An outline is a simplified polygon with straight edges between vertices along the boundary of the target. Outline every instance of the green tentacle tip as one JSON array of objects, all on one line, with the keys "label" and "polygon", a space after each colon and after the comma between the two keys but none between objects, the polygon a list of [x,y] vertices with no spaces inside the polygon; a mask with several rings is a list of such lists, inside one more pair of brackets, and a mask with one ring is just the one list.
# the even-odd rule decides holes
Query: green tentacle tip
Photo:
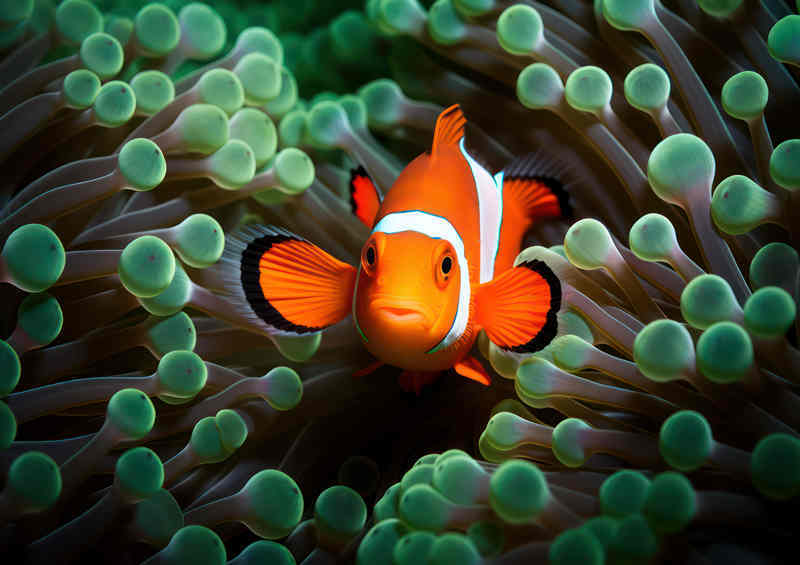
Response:
[{"label": "green tentacle tip", "polygon": [[351,129],[347,115],[342,107],[337,102],[325,101],[313,106],[307,117],[307,124],[308,132],[312,141],[324,149],[332,149],[337,147],[345,138],[351,134]]},{"label": "green tentacle tip", "polygon": [[718,322],[707,329],[700,337],[696,345],[697,366],[701,373],[712,382],[723,384],[727,384],[743,380],[752,371],[754,360],[754,354],[753,345],[747,332],[739,325],[732,322]]},{"label": "green tentacle tip", "polygon": [[601,112],[609,103],[612,95],[612,84],[608,73],[601,68],[594,66],[585,66],[577,69],[571,73],[567,79],[564,92],[567,103],[576,110],[593,113]]},{"label": "green tentacle tip", "polygon": [[168,353],[161,358],[158,364],[157,372],[159,384],[162,390],[159,396],[167,396],[174,401],[187,402],[196,396],[205,386],[207,378],[207,367],[200,357],[191,351],[177,350]]},{"label": "green tentacle tip", "polygon": [[281,65],[275,59],[262,53],[249,53],[238,62],[233,71],[240,79],[244,90],[246,103],[255,106],[260,106],[277,97],[281,88]]},{"label": "green tentacle tip", "polygon": [[224,189],[233,190],[240,188],[252,180],[255,174],[255,155],[247,143],[237,139],[231,139],[209,157],[210,176],[216,185]]},{"label": "green tentacle tip", "polygon": [[552,450],[557,459],[563,464],[569,467],[578,467],[584,464],[589,455],[584,449],[581,443],[580,436],[583,431],[592,429],[585,421],[575,418],[568,418],[563,420],[553,429],[552,442]]},{"label": "green tentacle tip", "polygon": [[164,479],[164,471],[162,462],[155,452],[145,447],[135,447],[124,452],[117,461],[115,472],[115,482],[127,496],[137,499],[144,499],[155,494],[162,486]]},{"label": "green tentacle tip", "polygon": [[179,22],[173,11],[167,5],[156,3],[150,3],[143,7],[136,15],[134,22],[134,32],[138,46],[147,57],[162,57],[177,47],[181,36],[181,30]]},{"label": "green tentacle tip", "polygon": [[707,144],[700,138],[690,134],[681,133],[670,136],[660,142],[652,151],[648,161],[647,174],[650,185],[657,196],[666,202],[681,205],[692,191],[702,189],[710,192],[715,170],[715,160]]},{"label": "green tentacle tip", "polygon": [[775,210],[777,203],[776,198],[747,177],[742,175],[733,175],[721,181],[714,191],[711,203],[711,214],[715,224],[723,232],[734,235],[739,235],[751,231],[760,225],[774,220]]},{"label": "green tentacle tip", "polygon": [[[567,334],[554,339],[550,347],[553,357],[553,362],[560,368],[565,371],[572,372],[576,372],[586,367],[594,348],[592,345],[577,335]],[[523,362],[520,367],[525,363]]]},{"label": "green tentacle tip", "polygon": [[[445,498],[457,504],[468,505],[478,504],[483,482],[489,477],[478,463],[468,456],[453,456],[431,467],[433,471],[432,484]],[[413,468],[424,467],[423,465]]]},{"label": "green tentacle tip", "polygon": [[461,13],[469,17],[477,17],[485,14],[489,12],[494,8],[496,4],[495,0],[454,0],[454,4]]},{"label": "green tentacle tip", "polygon": [[146,298],[155,296],[165,290],[172,281],[175,271],[175,261],[173,253],[167,244],[155,236],[145,235],[134,240],[125,247],[120,257],[118,271],[122,284],[128,291],[136,296]]},{"label": "green tentacle tip", "polygon": [[167,288],[156,296],[147,298],[137,297],[140,304],[151,314],[155,316],[170,316],[179,312],[185,307],[191,297],[193,287],[190,279],[182,267],[180,263],[176,262],[175,267],[175,273],[172,280]]},{"label": "green tentacle tip", "polygon": [[279,65],[283,64],[284,58],[284,51],[281,43],[271,30],[261,27],[250,27],[241,32],[237,40],[235,48],[236,51],[248,53],[253,52],[261,53],[270,57]]},{"label": "green tentacle tip", "polygon": [[321,342],[321,332],[314,332],[316,333],[299,336],[283,336],[277,335],[273,337],[276,346],[280,353],[286,358],[291,361],[302,362],[311,358],[318,349]]},{"label": "green tentacle tip", "polygon": [[774,150],[770,157],[769,166],[770,175],[774,182],[786,189],[792,191],[800,189],[800,139],[790,139],[779,144]]},{"label": "green tentacle tip", "polygon": [[156,415],[154,406],[148,396],[143,392],[137,389],[128,388],[117,392],[110,398],[107,408],[107,420],[130,439],[140,439],[150,432],[154,424]]},{"label": "green tentacle tip", "polygon": [[388,488],[382,497],[375,504],[373,511],[374,520],[377,522],[391,518],[397,518],[397,509],[400,493],[402,492],[400,483],[396,483]]},{"label": "green tentacle tip", "polygon": [[134,509],[134,515],[132,523],[135,530],[137,539],[159,548],[165,547],[173,536],[184,524],[182,511],[176,500],[168,490],[161,488],[137,504]]},{"label": "green tentacle tip", "polygon": [[68,43],[76,45],[81,43],[86,37],[103,29],[102,14],[95,6],[86,0],[66,0],[57,7],[55,14],[55,20],[59,35]]},{"label": "green tentacle tip", "polygon": [[160,148],[152,140],[145,138],[136,138],[126,143],[122,148],[118,157],[118,168],[125,178],[127,186],[137,191],[146,191],[151,190],[160,184],[165,179],[167,168],[166,161]]},{"label": "green tentacle tip", "polygon": [[366,107],[368,122],[371,127],[380,128],[388,128],[398,123],[402,118],[402,111],[406,98],[399,86],[392,79],[378,79],[367,84],[358,91],[358,95]]},{"label": "green tentacle tip", "polygon": [[434,464],[422,464],[420,465],[415,465],[404,474],[400,482],[401,490],[404,492],[416,484],[423,484],[432,485],[434,470]]},{"label": "green tentacle tip", "polygon": [[428,563],[430,554],[434,543],[437,539],[435,534],[421,530],[410,532],[402,537],[394,547],[393,556],[394,560],[392,565],[417,565],[420,563]]},{"label": "green tentacle tip", "polygon": [[537,49],[544,42],[543,25],[541,18],[537,10],[527,4],[515,4],[504,10],[497,20],[496,32],[498,41],[503,49],[514,55],[526,55]]},{"label": "green tentacle tip", "polygon": [[247,482],[242,491],[249,501],[250,512],[246,519],[245,525],[255,534],[265,539],[279,539],[289,534],[300,521],[303,513],[303,497],[298,486],[291,477],[275,469],[267,469],[257,473]]},{"label": "green tentacle tip", "polygon": [[16,387],[19,381],[21,374],[21,366],[18,354],[6,341],[0,339],[0,397],[4,397],[11,393]]},{"label": "green tentacle tip", "polygon": [[136,113],[145,116],[151,116],[161,110],[174,100],[175,96],[175,85],[172,84],[172,79],[160,71],[142,71],[131,79],[131,87],[136,97]]},{"label": "green tentacle tip", "polygon": [[607,515],[600,515],[585,521],[581,527],[596,538],[605,551],[607,550],[615,536],[618,528],[618,520]]},{"label": "green tentacle tip", "polygon": [[225,547],[222,541],[216,533],[207,527],[198,525],[190,525],[182,528],[175,533],[169,543],[165,548],[143,563],[148,564],[182,565],[186,563],[191,563],[197,565],[224,565],[227,559]]},{"label": "green tentacle tip", "polygon": [[518,368],[516,385],[521,392],[527,397],[534,399],[544,399],[551,395],[558,379],[558,369],[550,362],[542,358],[533,356],[521,362]]},{"label": "green tentacle tip", "polygon": [[339,98],[338,102],[345,112],[352,129],[362,131],[367,130],[368,126],[368,121],[366,105],[360,98],[354,95],[346,95]]},{"label": "green tentacle tip", "polygon": [[483,521],[471,524],[467,530],[466,534],[472,542],[481,556],[485,558],[497,556],[501,553],[505,545],[506,538],[505,533],[501,525],[492,521]]},{"label": "green tentacle tip", "polygon": [[718,321],[733,320],[741,316],[741,309],[728,282],[719,276],[711,274],[705,274],[694,278],[687,285],[682,292],[680,302],[682,316],[690,325],[703,331]]},{"label": "green tentacle tip", "polygon": [[238,139],[246,143],[252,150],[254,154],[256,169],[263,167],[274,155],[277,148],[277,131],[270,117],[263,112],[252,108],[243,108],[235,113],[229,121],[229,134],[231,139]]},{"label": "green tentacle tip", "polygon": [[221,108],[227,115],[232,115],[243,106],[245,99],[245,94],[243,86],[238,76],[228,69],[218,68],[204,72],[196,86],[201,101]]},{"label": "green tentacle tip", "polygon": [[12,284],[27,292],[36,293],[44,291],[56,282],[62,274],[66,260],[64,248],[57,235],[50,228],[40,224],[26,224],[13,231],[7,239],[2,250],[2,257]]},{"label": "green tentacle tip", "polygon": [[440,532],[446,528],[454,505],[429,485],[420,483],[412,486],[403,492],[399,499],[398,506],[398,514],[401,519],[414,529],[418,529],[436,532]]},{"label": "green tentacle tip", "polygon": [[481,556],[471,539],[463,534],[454,532],[448,532],[437,537],[432,546],[427,562],[431,565],[477,565],[482,561]]},{"label": "green tentacle tip", "polygon": [[104,31],[116,38],[122,46],[126,46],[133,32],[133,22],[130,18],[122,16],[105,14]]},{"label": "green tentacle tip", "polygon": [[778,287],[765,287],[758,290],[750,296],[745,304],[744,313],[744,324],[748,331],[756,336],[771,339],[777,339],[786,333],[794,321],[796,313],[796,305],[790,294]]},{"label": "green tentacle tip", "polygon": [[209,416],[201,419],[196,423],[191,434],[190,443],[192,450],[199,460],[204,464],[221,462],[226,459],[240,447],[246,439],[248,434],[246,423],[238,413],[229,409],[223,409],[213,417]]},{"label": "green tentacle tip", "polygon": [[284,147],[296,146],[305,143],[306,131],[306,122],[307,112],[303,109],[296,109],[287,113],[280,121],[278,126],[279,140],[281,146]]},{"label": "green tentacle tip", "polygon": [[646,63],[636,67],[629,72],[624,81],[624,90],[625,98],[631,106],[641,111],[651,113],[659,110],[667,104],[671,89],[669,76],[660,66],[650,63]]},{"label": "green tentacle tip", "polygon": [[290,410],[299,404],[302,398],[303,386],[299,376],[294,370],[288,367],[275,367],[262,377],[267,383],[267,401],[274,409],[282,411]]},{"label": "green tentacle tip", "polygon": [[800,440],[788,434],[779,433],[766,436],[757,443],[753,451],[751,461],[751,474],[754,485],[761,493],[770,498],[780,500],[785,500],[793,497],[800,493]]},{"label": "green tentacle tip", "polygon": [[766,107],[769,95],[768,85],[761,75],[752,71],[743,71],[734,75],[725,82],[722,89],[721,99],[724,110],[732,117],[743,120],[752,120],[760,117]]},{"label": "green tentacle tip", "polygon": [[798,34],[800,34],[800,15],[791,14],[784,17],[777,22],[770,30],[767,41],[769,51],[773,58],[779,61],[796,65],[800,65],[800,45],[797,40]]},{"label": "green tentacle tip", "polygon": [[683,474],[671,471],[658,474],[652,481],[645,504],[644,515],[652,529],[658,534],[670,534],[678,532],[685,528],[693,518],[696,512],[697,504],[694,490],[690,482]]},{"label": "green tentacle tip", "polygon": [[663,422],[659,435],[659,450],[665,461],[672,467],[684,472],[692,471],[702,466],[708,460],[714,445],[711,429],[705,417],[698,412],[683,410],[673,414]]},{"label": "green tentacle tip", "polygon": [[506,451],[512,449],[518,445],[525,442],[525,437],[523,427],[528,421],[510,412],[499,412],[492,417],[487,424],[486,429],[486,437],[489,442],[494,448],[502,451]]},{"label": "green tentacle tip", "polygon": [[7,2],[0,5],[0,23],[7,25],[13,25],[26,20],[31,17],[34,9],[34,0],[18,0],[14,2]]},{"label": "green tentacle tip", "polygon": [[567,257],[572,264],[582,269],[597,269],[605,266],[609,256],[614,251],[615,247],[608,231],[602,223],[594,219],[588,218],[574,223],[567,232],[564,239],[564,247]]},{"label": "green tentacle tip", "polygon": [[351,488],[341,485],[337,485],[325,489],[316,500],[314,508],[314,522],[318,531],[340,543],[346,543],[353,539],[363,528],[367,517],[367,508],[361,496]]},{"label": "green tentacle tip", "polygon": [[602,565],[605,561],[603,546],[592,534],[580,528],[565,530],[554,539],[549,548],[548,557],[551,565]]},{"label": "green tentacle tip", "polygon": [[385,0],[376,2],[377,6],[374,10],[377,21],[376,24],[381,30],[389,35],[400,34],[410,34],[421,31],[422,27],[424,26],[427,15],[423,6],[416,0]]},{"label": "green tentacle tip", "polygon": [[134,91],[127,83],[120,81],[110,81],[103,85],[98,93],[93,105],[94,116],[98,124],[104,127],[117,127],[126,123],[134,114],[136,107],[136,100]]},{"label": "green tentacle tip", "polygon": [[429,9],[427,22],[428,30],[432,38],[438,43],[442,45],[454,45],[462,41],[467,34],[467,25],[462,19],[454,7],[452,0],[436,0]]},{"label": "green tentacle tip", "polygon": [[524,68],[517,77],[516,94],[521,103],[529,109],[538,109],[556,107],[563,96],[564,87],[561,79],[554,69],[545,63],[535,63]]},{"label": "green tentacle tip", "polygon": [[772,242],[760,248],[751,261],[749,272],[750,282],[753,288],[757,289],[767,286],[778,286],[789,292],[794,292],[800,266],[800,256],[794,248],[782,242]]},{"label": "green tentacle tip", "polygon": [[92,106],[101,88],[101,82],[97,74],[87,69],[79,69],[68,74],[65,78],[62,88],[62,92],[68,106],[74,109],[85,109]]},{"label": "green tentacle tip", "polygon": [[278,95],[270,100],[262,106],[262,109],[275,119],[280,119],[296,105],[298,100],[298,88],[297,81],[292,73],[287,68],[282,67],[280,71],[280,79],[281,87]]},{"label": "green tentacle tip", "polygon": [[[46,293],[28,295],[21,303],[18,309],[18,325],[33,341],[42,346],[49,344],[58,336],[61,331],[63,323],[63,315],[58,299]],[[3,391],[0,387],[0,395]]]},{"label": "green tentacle tip", "polygon": [[182,112],[176,121],[180,130],[180,136],[187,152],[192,153],[210,154],[216,151],[229,140],[229,125],[227,115],[219,107],[209,104],[194,104]]},{"label": "green tentacle tip", "polygon": [[395,548],[399,541],[408,531],[407,526],[397,518],[391,518],[380,521],[370,529],[359,546],[356,555],[356,565],[394,565],[394,554]]},{"label": "green tentacle tip", "polygon": [[9,468],[6,483],[6,488],[25,513],[38,512],[50,507],[56,502],[60,495],[62,487],[62,481],[59,466],[47,455],[37,451],[29,451],[19,456],[14,460]]},{"label": "green tentacle tip", "polygon": [[645,26],[652,19],[656,17],[653,0],[603,0],[602,5],[602,12],[607,22],[616,29],[627,31],[638,30]]},{"label": "green tentacle tip", "polygon": [[620,470],[608,477],[601,486],[598,495],[601,509],[604,514],[619,518],[632,514],[640,512],[644,505],[651,481],[640,472],[631,470]]},{"label": "green tentacle tip", "polygon": [[0,450],[7,449],[12,443],[16,437],[17,425],[14,414],[5,402],[0,401]]},{"label": "green tentacle tip", "polygon": [[506,522],[514,524],[526,523],[534,519],[543,511],[550,501],[551,495],[545,476],[535,464],[522,460],[509,460],[502,463],[491,476],[489,490],[489,501],[492,508],[499,517]]},{"label": "green tentacle tip", "polygon": [[610,563],[649,563],[658,551],[658,539],[645,518],[640,514],[632,514],[620,520],[613,537],[608,545],[607,554]]},{"label": "green tentacle tip", "polygon": [[180,350],[193,350],[196,344],[196,329],[191,319],[185,312],[180,312],[167,318],[160,320],[154,325],[150,327],[147,333],[149,344],[156,356],[160,357],[171,351]]},{"label": "green tentacle tip", "polygon": [[184,263],[195,268],[206,268],[217,262],[221,256],[224,249],[225,239],[223,230],[219,223],[212,217],[206,214],[192,214],[178,225],[175,229],[175,252]]},{"label": "green tentacle tip", "polygon": [[277,177],[281,186],[286,189],[292,194],[299,194],[306,190],[312,183],[315,177],[315,169],[314,164],[310,157],[303,151],[293,147],[289,147],[279,152],[276,156],[273,166]]},{"label": "green tentacle tip", "polygon": [[227,38],[227,31],[224,21],[215,10],[203,3],[193,2],[183,7],[178,15],[183,43],[182,47],[189,59],[204,61],[211,59],[223,49]]},{"label": "green tentacle tip", "polygon": [[723,19],[731,15],[741,4],[743,0],[698,0],[697,2],[701,10],[713,17]]},{"label": "green tentacle tip", "polygon": [[296,561],[290,551],[284,546],[276,542],[267,540],[260,540],[250,544],[235,558],[229,561],[227,565],[260,565],[264,564],[285,565],[296,565]]},{"label": "green tentacle tip", "polygon": [[221,443],[226,450],[232,453],[243,445],[247,438],[248,434],[248,430],[246,422],[235,410],[227,409],[218,411],[215,417],[215,423],[219,431]]},{"label": "green tentacle tip", "polygon": [[634,254],[641,259],[652,262],[668,260],[678,247],[677,236],[673,225],[665,216],[654,213],[649,213],[639,218],[630,229],[629,238],[630,247]]},{"label": "green tentacle tip", "polygon": [[670,320],[658,320],[649,324],[638,333],[634,341],[634,359],[640,371],[650,379],[659,382],[664,382],[683,378],[687,371],[692,370],[694,363],[694,346],[690,334],[680,323]]},{"label": "green tentacle tip", "polygon": [[121,70],[124,60],[123,48],[114,36],[101,32],[97,32],[89,36],[81,42],[80,53],[81,59],[85,67],[89,70],[95,73],[102,79],[108,79],[116,75]]}]

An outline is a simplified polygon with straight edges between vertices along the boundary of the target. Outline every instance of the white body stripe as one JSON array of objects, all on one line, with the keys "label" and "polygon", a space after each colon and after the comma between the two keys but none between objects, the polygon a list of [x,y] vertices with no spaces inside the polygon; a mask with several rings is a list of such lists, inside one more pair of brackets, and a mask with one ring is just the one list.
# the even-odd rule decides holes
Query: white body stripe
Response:
[{"label": "white body stripe", "polygon": [[474,180],[478,198],[479,210],[480,240],[480,268],[479,283],[490,281],[493,277],[495,262],[500,240],[500,231],[502,219],[502,180],[499,185],[486,169],[471,157],[467,151],[462,137],[459,146],[462,154],[469,164]]},{"label": "white body stripe", "polygon": [[373,229],[372,233],[379,232],[391,234],[407,231],[417,232],[435,239],[443,239],[449,242],[455,251],[460,270],[460,290],[457,311],[450,329],[441,342],[428,352],[432,353],[455,342],[464,332],[467,326],[469,316],[470,292],[469,270],[463,240],[450,222],[443,217],[417,210],[410,210],[388,214],[383,217]]}]

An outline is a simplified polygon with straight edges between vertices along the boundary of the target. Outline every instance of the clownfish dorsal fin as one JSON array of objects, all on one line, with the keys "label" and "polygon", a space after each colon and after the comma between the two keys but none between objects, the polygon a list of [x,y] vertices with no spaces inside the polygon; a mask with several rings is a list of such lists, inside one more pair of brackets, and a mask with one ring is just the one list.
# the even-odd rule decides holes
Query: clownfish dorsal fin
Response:
[{"label": "clownfish dorsal fin", "polygon": [[459,105],[455,104],[441,112],[436,122],[431,152],[432,156],[436,156],[441,149],[448,147],[454,147],[457,149],[460,141],[464,134],[464,127],[466,123],[466,119],[463,114]]},{"label": "clownfish dorsal fin", "polygon": [[363,166],[359,165],[351,170],[349,184],[351,209],[354,214],[366,227],[372,228],[382,200],[381,196],[376,186]]},{"label": "clownfish dorsal fin", "polygon": [[454,364],[453,370],[460,375],[480,383],[487,386],[491,384],[491,378],[489,374],[481,364],[473,356],[468,356]]},{"label": "clownfish dorsal fin", "polygon": [[310,242],[283,229],[271,226],[249,226],[228,236],[223,258],[231,267],[225,270],[226,288],[229,292],[231,301],[243,316],[269,332],[284,335],[300,335],[318,332],[340,321],[350,314],[357,271],[353,266],[340,261]]},{"label": "clownfish dorsal fin", "polygon": [[516,353],[532,353],[541,349],[550,343],[559,334],[559,320],[558,315],[562,305],[562,293],[560,281],[547,264],[539,260],[530,260],[505,271],[492,280],[478,286],[475,299],[475,320],[485,331],[489,339],[500,348]]},{"label": "clownfish dorsal fin", "polygon": [[540,153],[532,153],[512,160],[495,178],[496,182],[502,182],[503,197],[516,208],[522,211],[530,221],[558,218],[568,218],[571,214],[571,206],[569,202],[569,195],[564,186],[554,175],[564,172],[565,167],[554,158]]}]

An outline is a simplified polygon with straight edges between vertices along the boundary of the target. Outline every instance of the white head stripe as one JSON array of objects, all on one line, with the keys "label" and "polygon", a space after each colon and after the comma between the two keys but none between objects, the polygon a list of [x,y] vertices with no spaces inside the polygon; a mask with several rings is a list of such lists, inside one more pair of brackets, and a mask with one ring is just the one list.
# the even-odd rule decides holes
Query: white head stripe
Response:
[{"label": "white head stripe", "polygon": [[470,291],[469,271],[463,242],[460,236],[450,222],[440,216],[416,210],[411,210],[389,214],[383,217],[374,228],[372,233],[380,232],[390,234],[408,231],[420,233],[434,239],[443,239],[449,242],[455,251],[460,270],[460,288],[457,312],[450,329],[442,341],[429,351],[429,354],[441,348],[448,346],[457,340],[464,332],[467,326],[469,315]]},{"label": "white head stripe", "polygon": [[495,180],[486,169],[471,157],[466,150],[463,137],[460,143],[461,153],[467,161],[472,172],[478,199],[480,234],[480,275],[479,282],[483,283],[489,281],[493,278],[494,266],[497,253],[499,247],[500,231],[502,219],[502,184],[498,185]]}]

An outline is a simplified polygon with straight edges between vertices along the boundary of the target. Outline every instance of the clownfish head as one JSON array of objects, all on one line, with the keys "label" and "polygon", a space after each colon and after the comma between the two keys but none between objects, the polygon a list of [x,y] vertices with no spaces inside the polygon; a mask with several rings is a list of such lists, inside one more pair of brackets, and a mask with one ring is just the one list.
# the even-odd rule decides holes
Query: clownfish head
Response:
[{"label": "clownfish head", "polygon": [[406,369],[426,369],[447,368],[450,356],[445,349],[454,340],[448,339],[454,332],[454,325],[466,320],[456,318],[464,318],[461,292],[464,280],[468,281],[468,274],[462,273],[463,249],[459,250],[446,238],[437,238],[418,231],[382,231],[380,223],[365,243],[361,255],[360,267],[353,305],[354,321],[367,349],[376,357],[387,363]]}]

